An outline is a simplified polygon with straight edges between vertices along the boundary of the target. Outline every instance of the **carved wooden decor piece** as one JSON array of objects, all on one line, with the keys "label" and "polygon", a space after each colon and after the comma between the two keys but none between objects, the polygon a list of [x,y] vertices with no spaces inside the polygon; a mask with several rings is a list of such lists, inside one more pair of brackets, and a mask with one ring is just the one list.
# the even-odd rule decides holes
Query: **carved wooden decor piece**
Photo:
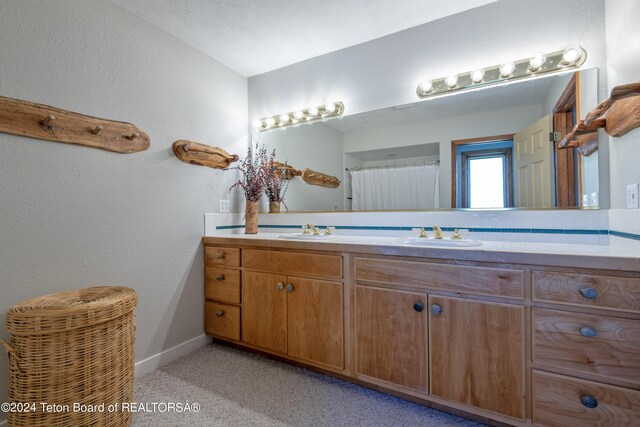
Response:
[{"label": "carved wooden decor piece", "polygon": [[226,169],[232,163],[239,160],[239,156],[230,154],[223,149],[187,140],[178,140],[173,143],[172,148],[176,157],[182,161],[190,164],[209,167],[219,169]]},{"label": "carved wooden decor piece", "polygon": [[573,130],[564,137],[558,144],[558,148],[574,148],[578,146],[578,142],[576,137],[594,132],[597,132],[598,129],[605,127],[605,118],[600,118],[595,120],[594,120],[588,125],[586,125],[584,120],[579,121],[579,123],[574,126]]},{"label": "carved wooden decor piece", "polygon": [[602,102],[586,116],[585,122],[588,126],[593,121],[604,114],[618,101],[630,97],[640,95],[640,82],[639,82],[618,86],[612,89],[611,93],[609,98]]},{"label": "carved wooden decor piece", "polygon": [[333,188],[337,188],[341,182],[337,177],[328,175],[320,172],[317,172],[307,168],[302,171],[302,179],[308,184],[312,185],[316,185]]},{"label": "carved wooden decor piece", "polygon": [[293,166],[279,162],[273,162],[273,167],[277,168],[277,174],[280,178],[284,171],[285,175],[284,179],[290,180],[297,176],[302,176],[302,171],[295,169]]},{"label": "carved wooden decor piece", "polygon": [[[588,156],[598,149],[597,137],[593,134],[603,127],[608,135],[616,137],[622,136],[640,126],[640,82],[614,87],[609,98],[602,102],[586,116],[585,120],[581,121],[558,144],[558,148],[576,148],[584,156]],[[585,136],[589,134],[593,136]]]},{"label": "carved wooden decor piece", "polygon": [[73,144],[120,153],[133,153],[146,150],[150,144],[150,140],[147,134],[133,124],[94,117],[32,102],[4,97],[0,97],[0,132],[57,142]]}]

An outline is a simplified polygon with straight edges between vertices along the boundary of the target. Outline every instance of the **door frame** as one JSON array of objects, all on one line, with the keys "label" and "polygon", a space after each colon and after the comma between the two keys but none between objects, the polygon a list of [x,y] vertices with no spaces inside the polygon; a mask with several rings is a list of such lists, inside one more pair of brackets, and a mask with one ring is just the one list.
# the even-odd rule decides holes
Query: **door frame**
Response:
[{"label": "door frame", "polygon": [[501,135],[483,137],[454,140],[451,141],[451,208],[457,208],[457,152],[458,146],[468,145],[491,142],[493,141],[512,140],[515,134],[505,134]]},{"label": "door frame", "polygon": [[[577,156],[577,166],[575,148],[558,149],[558,145],[554,142],[555,173],[554,171],[555,181],[556,207],[568,207],[581,206],[581,201],[576,198],[576,166],[578,175],[577,180],[578,194],[582,194],[581,156]],[[580,116],[580,83],[579,74],[575,72],[553,108],[553,132],[560,132],[560,140],[572,130]]]}]

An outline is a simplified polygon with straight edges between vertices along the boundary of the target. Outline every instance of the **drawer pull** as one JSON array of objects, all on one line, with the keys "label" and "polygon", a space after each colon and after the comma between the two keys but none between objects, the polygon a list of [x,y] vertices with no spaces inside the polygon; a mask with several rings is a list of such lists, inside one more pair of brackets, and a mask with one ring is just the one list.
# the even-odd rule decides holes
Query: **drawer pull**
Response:
[{"label": "drawer pull", "polygon": [[585,298],[590,299],[594,299],[597,297],[598,293],[596,289],[591,287],[587,288],[583,288],[579,290],[580,294]]},{"label": "drawer pull", "polygon": [[221,317],[226,313],[222,310],[219,310],[215,312],[216,316]]},{"label": "drawer pull", "polygon": [[592,338],[597,336],[598,334],[598,332],[594,329],[590,327],[584,327],[580,328],[580,334],[584,337]]},{"label": "drawer pull", "polygon": [[278,284],[277,282],[277,289],[279,290],[283,290],[284,288],[284,287],[283,283],[279,282]]},{"label": "drawer pull", "polygon": [[587,395],[583,395],[580,399],[581,399],[581,403],[586,407],[592,409],[597,407],[598,405],[598,401],[592,396]]},{"label": "drawer pull", "polygon": [[286,287],[287,292],[293,292],[294,288],[295,287],[291,284],[288,284]]},{"label": "drawer pull", "polygon": [[442,312],[442,308],[440,305],[436,304],[432,304],[430,310],[432,315],[437,316],[441,314]]},{"label": "drawer pull", "polygon": [[223,252],[219,252],[221,253],[217,253],[215,258],[219,260],[224,259],[225,255]]},{"label": "drawer pull", "polygon": [[413,308],[416,312],[422,312],[424,309],[424,305],[423,303],[418,301],[419,302],[414,303]]},{"label": "drawer pull", "polygon": [[223,281],[225,278],[225,276],[221,274],[219,275],[217,275],[215,279],[218,281]]}]

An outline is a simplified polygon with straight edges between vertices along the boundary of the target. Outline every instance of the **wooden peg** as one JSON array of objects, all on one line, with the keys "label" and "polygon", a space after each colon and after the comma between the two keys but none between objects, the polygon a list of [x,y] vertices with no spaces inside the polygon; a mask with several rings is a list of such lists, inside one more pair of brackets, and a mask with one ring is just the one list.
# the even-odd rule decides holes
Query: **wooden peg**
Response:
[{"label": "wooden peg", "polygon": [[98,125],[90,132],[94,134],[94,135],[98,135],[103,129],[103,127],[102,125]]},{"label": "wooden peg", "polygon": [[141,135],[137,132],[134,133],[130,135],[126,136],[126,138],[132,141],[139,137]]},{"label": "wooden peg", "polygon": [[43,126],[49,126],[51,122],[55,120],[57,118],[53,115],[49,114],[48,116],[43,119],[40,123]]}]

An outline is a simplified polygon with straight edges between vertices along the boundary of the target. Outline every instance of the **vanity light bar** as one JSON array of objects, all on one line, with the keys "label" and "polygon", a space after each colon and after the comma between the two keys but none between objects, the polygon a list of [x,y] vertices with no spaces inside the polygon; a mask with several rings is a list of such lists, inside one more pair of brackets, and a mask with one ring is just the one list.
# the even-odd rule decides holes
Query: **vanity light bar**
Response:
[{"label": "vanity light bar", "polygon": [[344,111],[344,104],[341,102],[335,102],[316,107],[308,108],[296,111],[269,117],[262,118],[256,121],[255,126],[258,131],[265,131],[289,126],[302,124],[324,119],[331,117],[341,116]]},{"label": "vanity light bar", "polygon": [[459,74],[421,82],[416,89],[417,96],[422,99],[429,98],[458,91],[478,88],[520,79],[534,77],[543,74],[551,73],[579,67],[585,62],[587,55],[585,50],[581,47],[570,47],[562,51],[557,51],[549,54],[535,53],[532,57]]}]

